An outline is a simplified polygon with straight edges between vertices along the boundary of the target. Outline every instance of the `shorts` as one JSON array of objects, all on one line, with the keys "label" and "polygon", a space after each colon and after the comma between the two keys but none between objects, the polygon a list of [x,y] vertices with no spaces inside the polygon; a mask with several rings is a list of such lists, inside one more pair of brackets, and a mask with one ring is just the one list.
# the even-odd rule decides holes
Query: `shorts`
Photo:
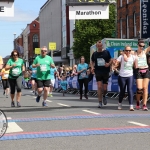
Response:
[{"label": "shorts", "polygon": [[37,81],[37,79],[32,77],[31,78],[31,82],[33,79],[36,83]]},{"label": "shorts", "polygon": [[37,80],[36,84],[37,82],[37,88],[49,87],[50,85],[50,80]]},{"label": "shorts", "polygon": [[100,81],[104,83],[102,84],[108,84],[108,80],[110,76],[109,73],[104,73],[106,74],[96,74],[96,80],[97,82]]},{"label": "shorts", "polygon": [[50,79],[50,84],[53,88],[55,84],[55,79]]},{"label": "shorts", "polygon": [[137,79],[141,79],[150,78],[150,74],[149,69],[145,74],[141,74],[140,72],[137,71],[139,70],[136,70],[135,77]]}]

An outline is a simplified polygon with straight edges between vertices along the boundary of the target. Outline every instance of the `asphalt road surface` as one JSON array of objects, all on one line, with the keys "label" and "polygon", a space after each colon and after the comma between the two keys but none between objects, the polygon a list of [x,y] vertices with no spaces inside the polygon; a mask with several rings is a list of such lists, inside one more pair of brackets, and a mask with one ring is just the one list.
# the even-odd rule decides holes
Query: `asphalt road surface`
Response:
[{"label": "asphalt road surface", "polygon": [[0,88],[0,109],[4,111],[7,117],[8,121],[8,126],[7,131],[4,136],[0,140],[0,150],[44,150],[112,150],[139,150],[143,149],[148,150],[150,149],[149,139],[150,141],[150,115],[149,111],[136,110],[130,113],[129,108],[127,100],[123,102],[123,110],[117,110],[117,100],[109,98],[107,106],[105,106],[101,109],[97,108],[98,104],[96,97],[89,97],[88,101],[87,99],[79,100],[79,95],[75,95],[67,94],[63,98],[62,93],[53,93],[53,97],[48,97],[47,103],[49,107],[45,108],[42,107],[42,100],[37,104],[31,90],[23,90],[22,95],[21,102],[22,108],[16,108],[18,107],[12,108],[10,106],[10,97],[6,98],[3,94],[3,90]]}]

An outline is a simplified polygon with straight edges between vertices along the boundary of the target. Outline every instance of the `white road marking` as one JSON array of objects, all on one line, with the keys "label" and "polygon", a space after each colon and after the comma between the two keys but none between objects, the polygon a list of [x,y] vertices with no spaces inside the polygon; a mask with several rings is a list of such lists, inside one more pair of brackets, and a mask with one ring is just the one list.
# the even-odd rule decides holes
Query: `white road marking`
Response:
[{"label": "white road marking", "polygon": [[67,107],[72,107],[70,106],[65,104],[59,103],[56,104]]},{"label": "white road marking", "polygon": [[51,102],[53,101],[47,100],[45,101],[50,102]]},{"label": "white road marking", "polygon": [[136,122],[130,121],[127,122],[133,124],[140,126],[148,126],[148,125]]},{"label": "white road marking", "polygon": [[[21,132],[24,130],[18,126],[15,122],[8,122],[8,127],[6,133],[10,133]],[[11,117],[7,117],[7,119],[11,119]]]},{"label": "white road marking", "polygon": [[11,117],[7,117],[7,120],[11,119]]},{"label": "white road marking", "polygon": [[100,115],[100,113],[95,112],[87,110],[82,110],[82,111],[90,113],[97,115]]}]

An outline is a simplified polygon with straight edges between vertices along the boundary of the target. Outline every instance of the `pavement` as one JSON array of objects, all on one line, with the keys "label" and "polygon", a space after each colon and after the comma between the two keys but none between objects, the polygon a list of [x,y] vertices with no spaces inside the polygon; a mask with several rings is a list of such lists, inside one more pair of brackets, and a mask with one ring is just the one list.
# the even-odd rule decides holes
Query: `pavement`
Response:
[{"label": "pavement", "polygon": [[[117,110],[117,99],[108,98],[108,104],[102,108],[97,108],[98,104],[96,97],[89,97],[88,101],[87,99],[79,100],[79,95],[67,94],[63,97],[62,93],[53,93],[53,97],[48,97],[47,103],[49,107],[45,108],[42,107],[42,100],[38,103],[36,103],[35,98],[37,98],[33,95],[31,90],[27,90],[23,89],[22,93],[21,102],[22,108],[16,108],[18,107],[12,108],[10,106],[11,100],[3,95],[3,91],[1,87],[0,92],[0,109],[3,110],[7,117],[8,121],[8,127],[6,132],[4,136],[0,140],[0,150],[8,150],[6,149],[15,150],[17,149],[24,150],[69,150],[128,150],[132,149],[133,150],[150,149],[149,139],[150,137],[150,115],[149,111],[136,110],[132,112],[129,110],[128,101],[123,101],[123,110]],[[150,104],[148,104],[149,109],[150,108]]]}]

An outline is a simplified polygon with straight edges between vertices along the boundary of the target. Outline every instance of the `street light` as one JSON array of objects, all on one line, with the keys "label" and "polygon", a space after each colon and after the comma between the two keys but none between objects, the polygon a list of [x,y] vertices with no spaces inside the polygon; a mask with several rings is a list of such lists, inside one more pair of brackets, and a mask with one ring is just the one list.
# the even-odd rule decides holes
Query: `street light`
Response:
[{"label": "street light", "polygon": [[14,43],[13,41],[14,45],[14,49],[17,47],[15,45],[16,33],[12,34],[14,35]]}]

